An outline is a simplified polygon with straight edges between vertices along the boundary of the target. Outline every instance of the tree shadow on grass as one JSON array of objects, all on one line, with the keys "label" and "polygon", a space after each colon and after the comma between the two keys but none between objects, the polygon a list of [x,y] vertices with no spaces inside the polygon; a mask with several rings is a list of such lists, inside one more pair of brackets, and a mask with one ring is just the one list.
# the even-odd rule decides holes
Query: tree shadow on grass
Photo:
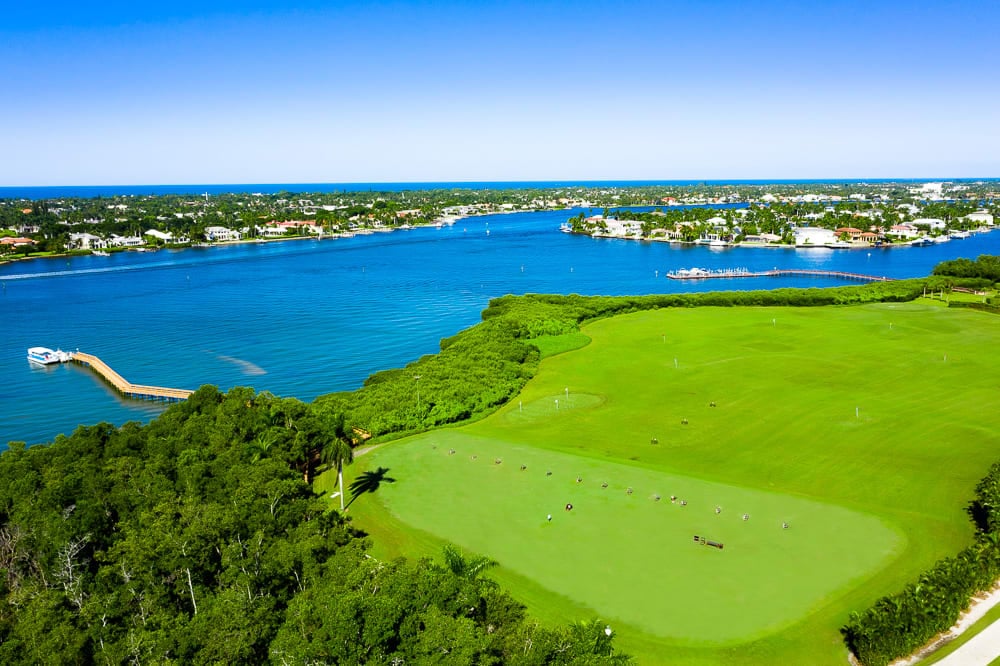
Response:
[{"label": "tree shadow on grass", "polygon": [[989,516],[990,512],[988,508],[982,504],[981,500],[972,500],[967,507],[966,511],[976,526],[979,531],[984,533],[988,532],[990,527],[989,522]]},{"label": "tree shadow on grass", "polygon": [[376,492],[382,483],[394,483],[395,479],[386,475],[390,469],[384,467],[380,467],[376,470],[362,473],[350,484],[349,489],[351,493],[351,498],[347,505],[348,508],[361,494]]}]

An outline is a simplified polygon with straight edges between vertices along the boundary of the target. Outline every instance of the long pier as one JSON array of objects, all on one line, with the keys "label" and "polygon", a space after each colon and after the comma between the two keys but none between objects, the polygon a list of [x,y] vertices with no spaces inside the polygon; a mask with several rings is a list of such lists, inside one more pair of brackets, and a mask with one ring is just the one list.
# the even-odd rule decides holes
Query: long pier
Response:
[{"label": "long pier", "polygon": [[122,394],[129,398],[175,402],[187,399],[195,391],[187,390],[134,384],[126,380],[98,357],[94,355],[78,351],[72,353],[71,361],[88,367]]},{"label": "long pier", "polygon": [[813,269],[777,269],[762,271],[751,271],[743,269],[725,269],[711,270],[695,269],[668,272],[667,277],[671,279],[688,280],[707,279],[742,278],[798,276],[827,277],[873,282],[879,281],[884,282],[893,280],[893,278],[840,271]]}]

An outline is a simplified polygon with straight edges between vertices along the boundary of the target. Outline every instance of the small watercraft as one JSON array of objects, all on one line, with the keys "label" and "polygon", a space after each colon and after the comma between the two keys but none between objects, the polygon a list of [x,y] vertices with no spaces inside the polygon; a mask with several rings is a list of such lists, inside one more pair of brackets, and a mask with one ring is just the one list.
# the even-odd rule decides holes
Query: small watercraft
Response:
[{"label": "small watercraft", "polygon": [[27,350],[27,361],[42,365],[46,365],[66,362],[71,360],[72,354],[68,352],[64,352],[60,350],[53,350],[43,347],[32,347]]}]

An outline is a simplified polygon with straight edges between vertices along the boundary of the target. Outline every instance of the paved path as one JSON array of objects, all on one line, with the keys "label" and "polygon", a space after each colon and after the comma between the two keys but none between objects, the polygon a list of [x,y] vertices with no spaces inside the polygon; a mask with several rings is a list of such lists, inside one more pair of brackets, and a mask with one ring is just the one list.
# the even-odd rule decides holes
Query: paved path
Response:
[{"label": "paved path", "polygon": [[985,666],[989,664],[1000,656],[1000,621],[994,621],[993,623],[950,655],[937,662],[937,666]]}]

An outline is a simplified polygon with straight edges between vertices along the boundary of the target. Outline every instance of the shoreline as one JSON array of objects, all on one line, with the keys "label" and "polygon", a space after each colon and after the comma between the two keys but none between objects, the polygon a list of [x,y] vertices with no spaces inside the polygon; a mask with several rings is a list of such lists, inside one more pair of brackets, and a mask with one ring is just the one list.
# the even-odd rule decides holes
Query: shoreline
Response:
[{"label": "shoreline", "polygon": [[[204,249],[219,246],[310,240],[318,241],[408,230],[419,228],[450,226],[461,220],[488,216],[524,213],[553,212],[562,209],[537,209],[533,210],[510,210],[462,215],[445,215],[428,223],[393,227],[364,228],[354,231],[317,235],[303,235],[266,238],[256,237],[227,241],[191,243],[184,245],[114,249],[114,253],[127,252],[157,252],[163,250],[173,250]],[[701,245],[717,251],[738,248],[777,250],[883,250],[902,247],[922,247],[926,244],[899,243],[835,245],[805,245],[746,242],[732,243],[722,246],[713,246],[697,242],[663,238],[640,238],[594,233],[576,232],[559,228],[565,234],[594,238],[659,243],[684,247]],[[0,257],[0,266],[29,260],[54,259],[77,256],[93,256],[95,252],[82,253],[79,249],[41,256],[27,256],[15,258]],[[990,233],[998,227],[980,228],[979,233]]]},{"label": "shoreline", "polygon": [[[724,245],[710,245],[693,241],[686,241],[662,238],[641,238],[611,235],[596,233],[595,234],[569,231],[563,231],[568,234],[593,238],[658,243],[664,243],[686,247],[691,246],[701,246],[712,249],[725,250],[736,248],[779,250],[870,250],[875,249],[882,250],[907,247],[928,247],[938,243],[913,243],[909,242],[883,243],[877,245],[869,243],[862,243],[846,245],[826,245],[762,243],[748,242],[728,243]],[[990,233],[998,227],[992,227],[979,233]],[[952,240],[965,240],[961,238]]]},{"label": "shoreline", "polygon": [[[114,254],[134,252],[142,253],[175,250],[207,249],[212,247],[249,244],[261,244],[277,242],[311,240],[318,241],[330,239],[350,238],[359,235],[367,235],[431,227],[450,226],[460,220],[470,217],[479,217],[479,215],[471,216],[445,216],[432,222],[404,227],[363,228],[356,231],[318,235],[302,235],[265,238],[257,237],[227,241],[191,243],[183,245],[112,249]],[[0,257],[0,266],[32,260],[51,259],[79,256],[96,256],[93,250],[85,251],[74,250],[40,256],[25,256],[14,258]],[[515,212],[535,212],[533,211],[511,211]],[[496,214],[488,213],[482,216]]]}]

